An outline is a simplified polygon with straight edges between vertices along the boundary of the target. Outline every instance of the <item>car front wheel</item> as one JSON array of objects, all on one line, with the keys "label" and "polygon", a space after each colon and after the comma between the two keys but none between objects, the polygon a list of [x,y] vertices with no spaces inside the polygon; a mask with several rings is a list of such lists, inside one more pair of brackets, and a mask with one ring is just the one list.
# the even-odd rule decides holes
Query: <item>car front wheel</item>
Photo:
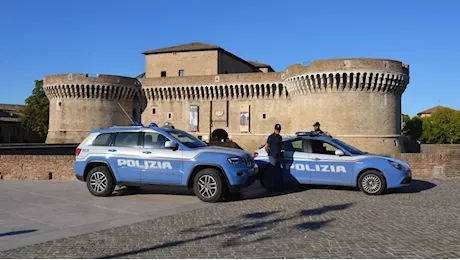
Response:
[{"label": "car front wheel", "polygon": [[196,196],[201,200],[205,202],[216,202],[222,200],[225,195],[225,188],[223,180],[223,176],[215,169],[210,168],[201,170],[195,177],[194,180],[193,189]]},{"label": "car front wheel", "polygon": [[101,197],[105,197],[111,195],[115,188],[115,184],[111,174],[108,168],[104,166],[99,166],[90,170],[88,174],[86,182],[87,182],[87,187],[91,194],[95,196]]},{"label": "car front wheel", "polygon": [[386,182],[384,177],[380,172],[372,170],[368,170],[363,174],[360,177],[358,181],[358,185],[361,191],[368,195],[379,195],[383,193],[385,191],[386,187]]}]

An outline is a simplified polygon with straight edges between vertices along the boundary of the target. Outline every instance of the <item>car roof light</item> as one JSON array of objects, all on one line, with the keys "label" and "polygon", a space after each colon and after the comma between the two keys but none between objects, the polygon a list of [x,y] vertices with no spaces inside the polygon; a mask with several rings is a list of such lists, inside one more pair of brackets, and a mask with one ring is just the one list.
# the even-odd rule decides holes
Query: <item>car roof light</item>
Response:
[{"label": "car roof light", "polygon": [[158,126],[156,123],[152,122],[149,124],[149,128],[159,127]]},{"label": "car roof light", "polygon": [[317,133],[313,131],[306,131],[302,132],[296,132],[295,135],[298,136],[318,136],[318,133]]}]

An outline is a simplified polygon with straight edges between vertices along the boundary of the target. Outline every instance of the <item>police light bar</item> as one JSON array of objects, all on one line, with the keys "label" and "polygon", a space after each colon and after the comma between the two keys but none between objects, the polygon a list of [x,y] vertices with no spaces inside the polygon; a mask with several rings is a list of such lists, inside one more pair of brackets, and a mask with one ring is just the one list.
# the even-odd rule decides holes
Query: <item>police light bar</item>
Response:
[{"label": "police light bar", "polygon": [[158,127],[158,125],[156,123],[152,122],[149,124],[149,128]]},{"label": "police light bar", "polygon": [[312,131],[309,131],[305,132],[296,132],[295,135],[298,136],[318,136],[318,134],[316,132]]},{"label": "police light bar", "polygon": [[143,127],[143,124],[140,122],[136,122],[132,125],[135,126],[139,126]]}]

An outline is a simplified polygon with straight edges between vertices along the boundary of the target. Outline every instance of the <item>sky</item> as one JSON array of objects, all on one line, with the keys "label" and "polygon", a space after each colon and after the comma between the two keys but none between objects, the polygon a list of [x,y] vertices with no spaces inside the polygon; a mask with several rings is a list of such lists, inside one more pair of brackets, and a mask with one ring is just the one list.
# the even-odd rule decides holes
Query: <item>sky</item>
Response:
[{"label": "sky", "polygon": [[218,45],[244,59],[268,63],[277,71],[282,71],[289,65],[321,59],[336,58],[385,58],[398,60],[410,65],[410,82],[402,97],[402,112],[413,116],[419,112],[437,105],[460,109],[459,86],[458,79],[460,56],[460,1],[372,0],[325,0],[317,1],[309,0],[259,1],[237,0],[226,1],[206,0],[130,0],[65,1],[59,0],[2,0],[0,6],[0,103],[22,104],[31,93],[35,82],[50,74],[71,73],[107,74],[134,76],[144,72],[145,60],[142,51],[194,42],[200,42]]}]

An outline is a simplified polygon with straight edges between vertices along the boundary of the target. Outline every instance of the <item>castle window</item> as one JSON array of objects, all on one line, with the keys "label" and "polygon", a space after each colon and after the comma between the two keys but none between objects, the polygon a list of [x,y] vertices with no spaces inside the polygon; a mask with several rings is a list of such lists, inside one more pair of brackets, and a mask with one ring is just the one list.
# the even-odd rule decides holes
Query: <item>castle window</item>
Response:
[{"label": "castle window", "polygon": [[156,108],[153,108],[152,110],[152,114],[156,114]]},{"label": "castle window", "polygon": [[161,71],[161,77],[166,77],[166,71]]},{"label": "castle window", "polygon": [[172,113],[168,113],[168,119],[171,119],[172,117]]},{"label": "castle window", "polygon": [[184,76],[184,70],[179,70],[178,76]]},{"label": "castle window", "polygon": [[262,115],[263,119],[266,119],[266,114],[265,113]]}]

